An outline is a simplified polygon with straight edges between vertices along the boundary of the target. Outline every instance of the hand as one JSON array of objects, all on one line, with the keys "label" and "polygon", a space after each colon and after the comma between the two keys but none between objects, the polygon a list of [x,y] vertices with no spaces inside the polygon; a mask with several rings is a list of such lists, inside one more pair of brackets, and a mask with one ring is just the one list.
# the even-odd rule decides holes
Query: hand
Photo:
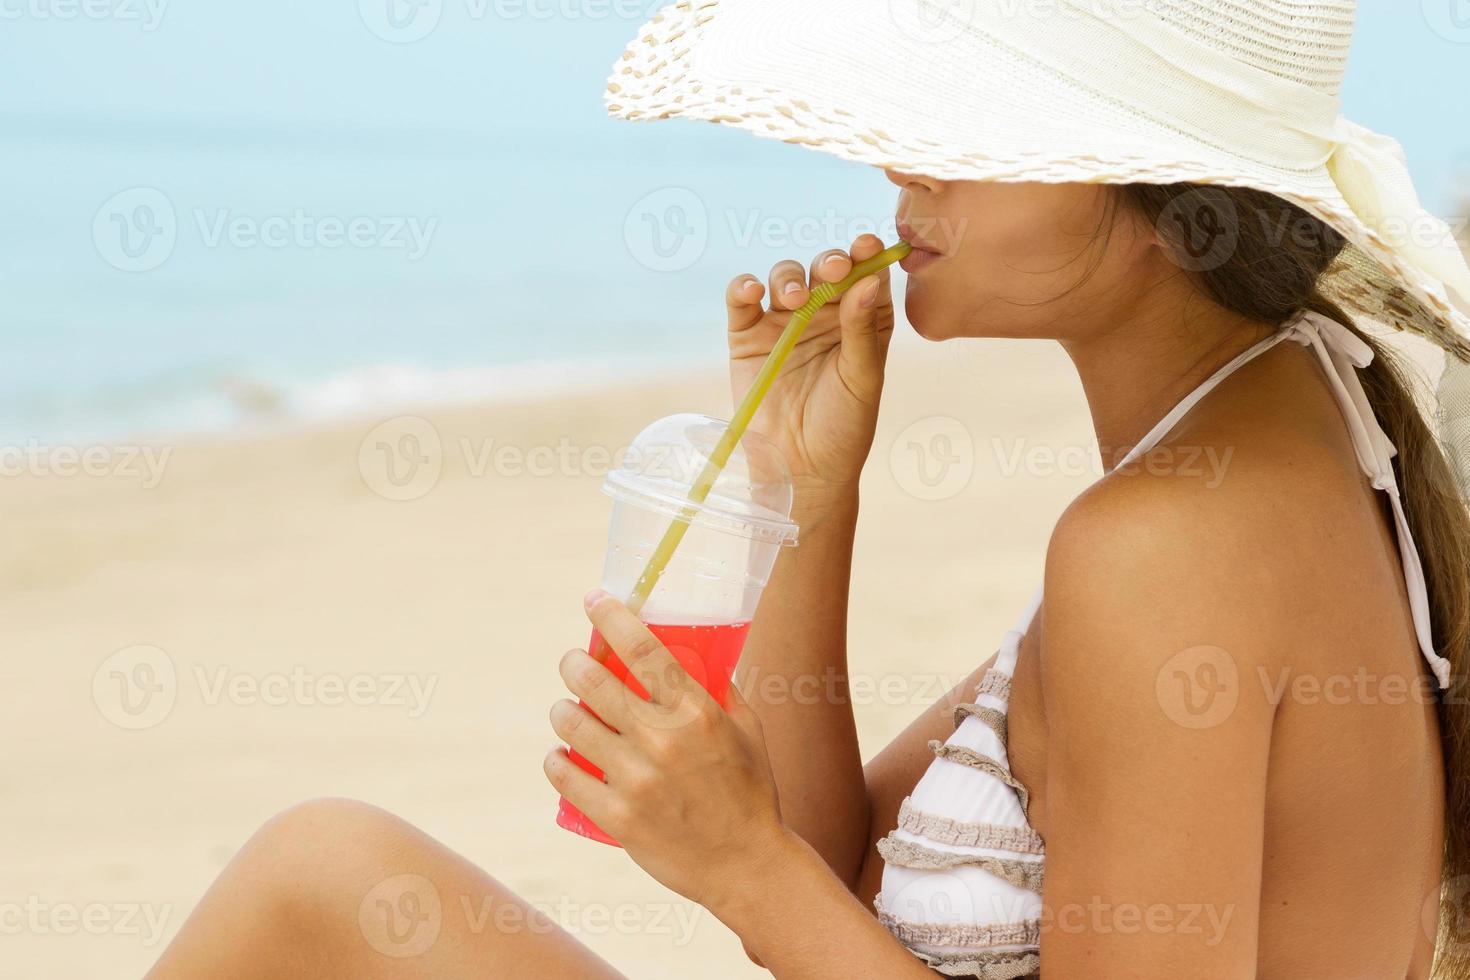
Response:
[{"label": "hand", "polygon": [[564,656],[559,669],[569,689],[589,706],[591,711],[570,700],[558,701],[551,710],[552,727],[561,738],[606,774],[602,782],[578,767],[561,747],[548,754],[544,766],[548,779],[563,796],[621,843],[632,859],[662,884],[715,912],[745,889],[787,842],[759,720],[732,684],[728,709],[722,709],[624,604],[600,591],[587,595],[588,619],[652,698],[645,702],[588,653],[577,649]]},{"label": "hand", "polygon": [[[854,285],[846,294],[817,313],[769,393],[751,428],[773,440],[786,456],[799,487],[847,488],[855,485],[873,442],[887,353],[894,325],[889,272],[885,270]],[[840,280],[850,273],[854,263],[876,256],[884,246],[876,236],[864,235],[854,242],[850,254],[836,249],[816,257],[809,272],[796,261],[786,260],[773,267],[769,276],[770,309],[761,306],[767,288],[751,274],[734,279],[726,291],[732,388],[737,402],[743,397],[790,318],[790,312],[810,299],[809,285]]]}]

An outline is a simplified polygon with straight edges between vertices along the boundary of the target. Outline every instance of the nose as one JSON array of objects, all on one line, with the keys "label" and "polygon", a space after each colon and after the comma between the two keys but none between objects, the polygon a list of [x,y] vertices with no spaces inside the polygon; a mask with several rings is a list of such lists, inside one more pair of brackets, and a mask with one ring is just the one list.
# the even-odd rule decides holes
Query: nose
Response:
[{"label": "nose", "polygon": [[941,182],[936,179],[917,174],[905,173],[890,169],[885,169],[884,174],[887,179],[896,186],[903,190],[923,190],[931,193],[937,191]]}]

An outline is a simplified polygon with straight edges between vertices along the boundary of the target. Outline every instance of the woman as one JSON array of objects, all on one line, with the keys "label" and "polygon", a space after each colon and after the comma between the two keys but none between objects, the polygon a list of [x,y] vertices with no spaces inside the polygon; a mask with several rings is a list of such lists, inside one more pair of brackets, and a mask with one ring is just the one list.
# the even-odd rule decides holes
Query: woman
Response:
[{"label": "woman", "polygon": [[[560,664],[572,698],[552,707],[554,731],[609,774],[598,782],[555,751],[544,766],[553,786],[620,841],[645,871],[720,917],[776,976],[1181,977],[1470,977],[1470,947],[1455,908],[1470,883],[1470,716],[1456,687],[1470,644],[1470,522],[1444,459],[1384,346],[1352,327],[1355,314],[1424,334],[1465,360],[1470,274],[1443,227],[1421,211],[1391,145],[1336,116],[1336,93],[1354,12],[1349,0],[1176,0],[1112,13],[1065,1],[1030,10],[982,4],[928,18],[899,2],[839,0],[678,3],[645,28],[608,88],[613,112],[631,119],[682,115],[728,123],[882,166],[898,188],[899,233],[911,243],[906,316],[925,338],[1021,337],[1057,340],[1076,363],[1109,473],[1064,513],[1048,546],[1044,588],[996,654],[863,768],[850,704],[740,695],[722,713],[615,597],[589,594],[588,617],[659,699],[641,710],[596,659],[574,650]],[[310,802],[273,820],[238,854],[155,969],[154,977],[618,976],[612,967],[550,924],[502,931],[445,913],[423,937],[413,927],[441,894],[535,914],[482,872],[392,817],[355,802]],[[861,469],[871,447],[894,317],[887,274],[861,282],[815,320],[758,420],[796,473],[803,544],[780,558],[741,665],[763,681],[846,675],[846,600]],[[733,382],[738,397],[812,283],[839,279],[882,244],[867,236],[847,250],[733,280],[726,293]],[[1216,480],[1181,462],[1208,453],[1229,463]],[[1395,241],[1390,218],[1444,233]]]}]

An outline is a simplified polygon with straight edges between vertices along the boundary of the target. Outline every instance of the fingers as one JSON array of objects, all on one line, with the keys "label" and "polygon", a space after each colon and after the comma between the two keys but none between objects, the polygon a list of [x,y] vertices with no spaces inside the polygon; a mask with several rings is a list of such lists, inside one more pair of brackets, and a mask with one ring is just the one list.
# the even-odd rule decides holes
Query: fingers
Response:
[{"label": "fingers", "polygon": [[765,286],[753,275],[745,274],[733,280],[727,288],[726,297],[728,330],[739,331],[748,329],[759,323],[765,311],[762,304],[765,293]]},{"label": "fingers", "polygon": [[820,254],[813,260],[809,272],[809,283],[814,286],[822,282],[838,282],[852,271],[853,261],[846,251],[835,249]]},{"label": "fingers", "polygon": [[799,263],[793,260],[783,260],[772,268],[769,280],[769,290],[771,309],[786,311],[797,309],[809,298],[806,271]]},{"label": "fingers", "polygon": [[639,619],[624,604],[605,592],[596,590],[588,594],[584,602],[589,620],[634,677],[648,693],[652,702],[666,706],[675,706],[689,698],[695,703],[710,699],[708,695]]},{"label": "fingers", "polygon": [[[824,282],[837,282],[847,276],[855,263],[876,256],[884,247],[881,239],[874,235],[863,235],[855,240],[849,251],[830,249],[816,256],[807,270],[794,260],[783,260],[772,267],[766,288],[753,276],[748,274],[736,278],[727,286],[726,299],[729,329],[736,331],[747,329],[759,323],[764,311],[760,303],[768,292],[771,311],[789,311],[797,309],[810,298],[810,286]],[[879,303],[886,303],[888,277],[885,271],[882,276],[884,294]]]},{"label": "fingers", "polygon": [[604,821],[613,793],[605,783],[584,770],[570,759],[565,749],[558,747],[547,754],[543,762],[543,770],[549,781],[558,793],[600,826],[607,827]]},{"label": "fingers", "polygon": [[582,699],[598,717],[615,730],[625,730],[630,727],[629,694],[619,679],[604,665],[583,650],[573,650],[565,654],[559,664],[559,671],[568,689]]},{"label": "fingers", "polygon": [[[864,261],[878,255],[885,247],[883,241],[875,235],[862,235],[854,243],[851,250],[852,259],[856,262]],[[876,275],[881,283],[875,306],[880,308],[892,305],[890,268],[885,268]],[[854,289],[859,288],[855,284]]]},{"label": "fingers", "polygon": [[553,704],[550,714],[551,727],[563,741],[599,768],[605,771],[618,763],[620,755],[619,736],[587,709],[570,700],[562,699]]},{"label": "fingers", "polygon": [[880,397],[888,342],[891,332],[891,314],[881,308],[883,284],[879,276],[868,276],[853,286],[841,299],[839,309],[841,344],[838,355],[837,369],[845,385],[854,396],[865,403],[875,403]]}]

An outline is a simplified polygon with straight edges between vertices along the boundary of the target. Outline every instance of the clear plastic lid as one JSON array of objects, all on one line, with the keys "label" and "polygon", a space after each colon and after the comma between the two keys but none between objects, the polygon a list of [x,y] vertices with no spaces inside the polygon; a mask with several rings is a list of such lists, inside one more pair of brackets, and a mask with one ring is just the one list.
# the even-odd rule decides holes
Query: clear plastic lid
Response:
[{"label": "clear plastic lid", "polygon": [[747,431],[702,504],[691,504],[687,495],[728,426],[728,422],[698,414],[679,414],[655,421],[639,434],[602,485],[605,493],[617,500],[674,517],[693,507],[695,525],[714,528],[747,538],[793,545],[799,529],[790,519],[793,499],[793,481],[783,456],[773,443],[756,433]]}]

